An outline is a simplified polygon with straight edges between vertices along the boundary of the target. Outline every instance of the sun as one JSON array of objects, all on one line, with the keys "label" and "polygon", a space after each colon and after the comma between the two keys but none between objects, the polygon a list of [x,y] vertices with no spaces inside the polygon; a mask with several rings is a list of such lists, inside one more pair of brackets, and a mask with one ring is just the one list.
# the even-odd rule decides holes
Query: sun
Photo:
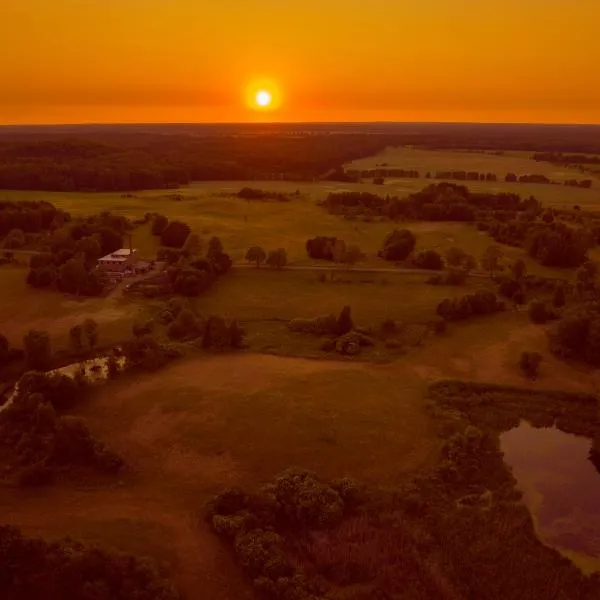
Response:
[{"label": "sun", "polygon": [[261,107],[266,108],[271,105],[273,100],[272,95],[269,91],[265,90],[259,90],[256,94],[255,100],[257,105]]},{"label": "sun", "polygon": [[274,79],[268,79],[263,78],[252,80],[246,84],[244,93],[245,103],[249,109],[259,112],[266,112],[270,113],[279,110],[282,104],[282,95],[280,87]]}]

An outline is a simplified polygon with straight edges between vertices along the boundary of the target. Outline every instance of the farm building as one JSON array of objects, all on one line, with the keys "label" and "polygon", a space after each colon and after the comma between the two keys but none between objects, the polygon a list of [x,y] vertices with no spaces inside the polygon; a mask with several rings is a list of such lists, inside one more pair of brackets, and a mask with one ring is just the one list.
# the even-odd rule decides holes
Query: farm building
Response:
[{"label": "farm building", "polygon": [[98,268],[105,271],[118,272],[122,272],[128,269],[133,269],[133,267],[137,261],[136,249],[122,248],[114,252],[99,259],[97,264]]}]

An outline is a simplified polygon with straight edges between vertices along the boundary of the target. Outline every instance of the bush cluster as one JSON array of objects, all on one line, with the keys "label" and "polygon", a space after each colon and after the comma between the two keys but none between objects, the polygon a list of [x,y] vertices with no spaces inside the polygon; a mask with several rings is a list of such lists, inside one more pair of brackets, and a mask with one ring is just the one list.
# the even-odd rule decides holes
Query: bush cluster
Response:
[{"label": "bush cluster", "polygon": [[55,375],[50,376],[40,373],[31,372],[24,375],[18,383],[14,396],[8,407],[0,413],[0,440],[12,457],[12,471],[18,471],[19,482],[23,485],[39,485],[51,482],[57,469],[65,467],[90,467],[109,472],[118,471],[123,465],[123,460],[91,436],[84,419],[62,414],[64,410],[72,407],[80,400],[83,390],[67,376]]},{"label": "bush cluster", "polygon": [[232,545],[237,560],[252,579],[255,589],[270,598],[278,599],[318,600],[318,585],[296,560],[292,562],[286,540],[286,532],[324,530],[334,527],[360,502],[359,487],[351,480],[345,479],[330,483],[324,482],[308,471],[293,469],[280,474],[273,483],[254,494],[247,494],[240,490],[227,490],[212,500],[207,514],[207,518],[214,532]]},{"label": "bush cluster", "polygon": [[2,597],[7,600],[21,600],[37,598],[45,598],[49,600],[69,599],[86,600],[133,600],[178,600],[180,596],[172,584],[162,578],[150,563],[133,557],[85,546],[70,539],[54,542],[47,542],[40,539],[25,538],[17,528],[0,525],[0,580],[2,584]]},{"label": "bush cluster", "polygon": [[436,311],[439,316],[449,321],[463,320],[473,316],[490,314],[504,310],[505,306],[503,302],[499,302],[495,294],[487,291],[480,291],[473,294],[469,294],[458,298],[448,299],[444,299],[438,306]]}]

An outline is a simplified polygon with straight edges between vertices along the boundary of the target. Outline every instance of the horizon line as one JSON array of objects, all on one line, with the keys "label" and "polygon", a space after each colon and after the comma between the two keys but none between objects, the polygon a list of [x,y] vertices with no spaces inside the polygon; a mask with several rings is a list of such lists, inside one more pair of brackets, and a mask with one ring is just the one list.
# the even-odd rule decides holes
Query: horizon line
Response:
[{"label": "horizon line", "polygon": [[586,127],[600,127],[600,122],[593,123],[587,122],[546,122],[524,121],[393,121],[386,120],[378,121],[337,121],[332,121],[224,121],[220,122],[208,121],[193,121],[187,122],[165,121],[137,122],[90,122],[60,123],[0,123],[0,128],[17,128],[30,127],[41,128],[64,127],[99,127],[154,126],[204,126],[208,127],[229,126],[266,126],[305,125],[309,126],[318,125],[450,125],[499,125],[532,126]]}]

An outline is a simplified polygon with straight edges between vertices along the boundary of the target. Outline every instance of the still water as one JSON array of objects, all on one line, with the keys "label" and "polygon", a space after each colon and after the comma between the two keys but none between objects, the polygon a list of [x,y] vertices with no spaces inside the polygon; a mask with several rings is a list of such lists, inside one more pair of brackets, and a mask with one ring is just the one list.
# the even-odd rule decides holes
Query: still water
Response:
[{"label": "still water", "polygon": [[511,468],[520,488],[524,493],[524,500],[533,514],[539,535],[543,542],[555,548],[571,558],[586,570],[600,570],[600,472],[589,459],[592,443],[590,439],[565,433],[555,428],[535,428],[523,421],[520,426],[501,435],[501,448],[505,455],[505,460]]},{"label": "still water", "polygon": [[[49,375],[58,373],[73,378],[80,372],[89,383],[99,383],[108,379],[109,373],[109,357],[105,356],[101,356],[93,359],[72,363],[64,367],[48,372]],[[17,383],[5,402],[0,405],[0,413],[8,408],[12,403],[18,392],[18,383]],[[126,357],[121,355],[115,358],[117,366],[121,372],[126,369]]]}]

